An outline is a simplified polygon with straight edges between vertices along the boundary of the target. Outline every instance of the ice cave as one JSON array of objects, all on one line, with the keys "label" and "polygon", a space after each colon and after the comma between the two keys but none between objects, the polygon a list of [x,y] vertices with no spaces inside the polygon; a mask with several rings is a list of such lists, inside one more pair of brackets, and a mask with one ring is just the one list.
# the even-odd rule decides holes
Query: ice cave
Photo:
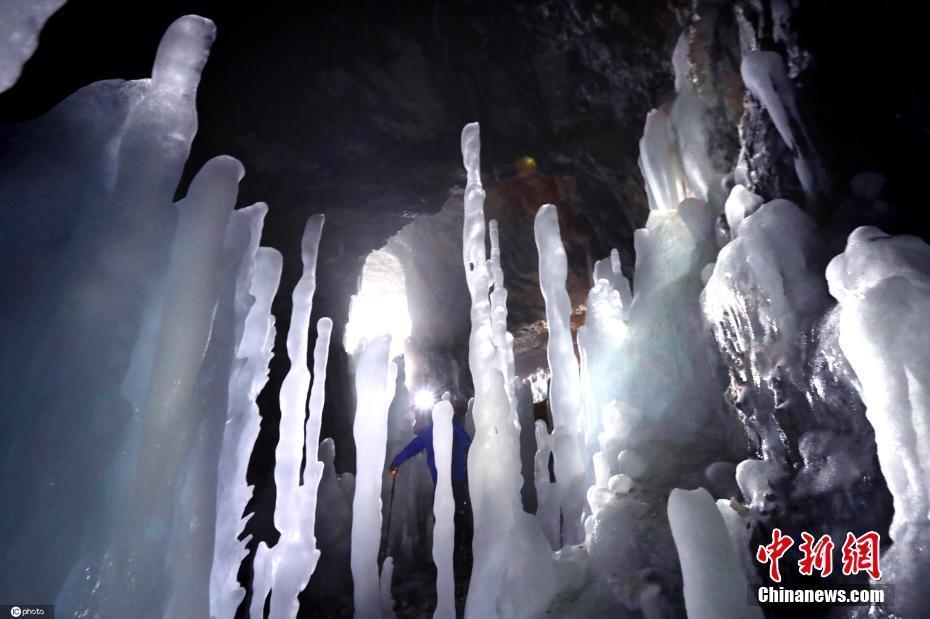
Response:
[{"label": "ice cave", "polygon": [[822,0],[475,0],[240,3],[200,1],[0,0],[0,386],[0,617],[189,619],[398,618],[930,618],[930,220],[923,217],[930,149],[930,83],[925,70],[925,3]]}]

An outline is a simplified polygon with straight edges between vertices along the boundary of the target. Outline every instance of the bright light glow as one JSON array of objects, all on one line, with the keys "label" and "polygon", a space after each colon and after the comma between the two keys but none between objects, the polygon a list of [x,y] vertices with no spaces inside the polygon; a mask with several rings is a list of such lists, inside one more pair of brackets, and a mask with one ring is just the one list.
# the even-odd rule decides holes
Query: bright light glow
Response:
[{"label": "bright light glow", "polygon": [[437,402],[437,398],[431,390],[424,388],[422,388],[415,393],[413,397],[413,405],[417,410],[426,411],[432,410],[433,406]]},{"label": "bright light glow", "polygon": [[345,334],[345,350],[351,354],[356,354],[366,342],[385,334],[391,335],[390,357],[393,358],[404,353],[404,342],[411,334],[411,321],[408,310],[404,274],[401,262],[387,249],[379,249],[369,254],[363,267],[358,293],[352,297]]},{"label": "bright light glow", "polygon": [[529,381],[534,404],[542,402],[548,399],[548,391],[550,375],[548,368],[539,367],[524,380]]}]

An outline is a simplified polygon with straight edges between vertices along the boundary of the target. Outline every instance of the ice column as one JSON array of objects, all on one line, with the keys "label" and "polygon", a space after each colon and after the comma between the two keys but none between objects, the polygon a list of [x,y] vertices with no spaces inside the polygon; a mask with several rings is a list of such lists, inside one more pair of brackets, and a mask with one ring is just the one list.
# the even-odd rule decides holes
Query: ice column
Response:
[{"label": "ice column", "polygon": [[581,520],[586,498],[584,461],[582,455],[581,412],[581,387],[578,362],[575,355],[570,323],[572,308],[565,286],[568,272],[567,257],[561,241],[557,210],[554,205],[548,204],[540,207],[534,222],[535,241],[538,249],[540,284],[545,302],[548,327],[547,355],[551,374],[549,397],[553,420],[553,447],[556,484],[563,521],[562,539],[565,544],[576,544],[582,542],[583,532]]},{"label": "ice column", "polygon": [[[523,512],[520,500],[521,483],[518,423],[508,397],[508,383],[512,382],[512,374],[501,360],[506,358],[495,343],[492,321],[492,307],[499,309],[503,295],[498,295],[493,304],[489,292],[492,282],[492,274],[486,252],[486,228],[483,208],[485,195],[480,178],[480,137],[478,123],[471,123],[464,128],[462,134],[462,150],[467,176],[464,204],[463,258],[471,301],[471,332],[469,342],[469,362],[475,387],[474,410],[475,435],[468,457],[469,482],[474,516],[473,569],[466,606],[466,617],[485,619],[501,616],[533,616],[543,611],[556,591],[551,552],[539,526],[533,517]],[[529,590],[535,591],[538,595],[526,595]]]},{"label": "ice column", "polygon": [[[355,380],[357,403],[353,432],[357,454],[351,542],[351,568],[354,585],[355,616],[364,619],[382,617],[383,597],[389,595],[389,591],[382,591],[380,582],[384,580],[389,588],[391,578],[379,578],[378,563],[382,517],[381,487],[386,451],[388,409],[394,394],[397,366],[389,360],[390,336],[384,335],[372,340],[359,356]],[[385,559],[385,571],[389,564]]]},{"label": "ice column", "polygon": [[433,614],[434,619],[455,618],[455,611],[453,568],[453,557],[454,529],[453,518],[455,506],[451,485],[451,465],[453,432],[452,425],[453,409],[450,401],[442,400],[435,405],[432,412],[433,426],[433,444],[437,477],[433,509],[435,520],[433,535],[433,559],[437,569],[437,606]]},{"label": "ice column", "polygon": [[282,261],[280,253],[272,248],[257,248],[245,298],[240,297],[237,287],[236,313],[245,312],[243,332],[236,348],[235,359],[229,382],[228,414],[218,466],[217,507],[213,561],[210,583],[210,615],[216,619],[233,617],[246,592],[237,582],[240,565],[247,553],[246,547],[249,537],[242,541],[238,539],[250,517],[242,517],[253,491],[246,479],[248,463],[260,429],[260,416],[256,400],[267,379],[275,332],[271,304],[280,280]]},{"label": "ice column", "polygon": [[[314,534],[317,491],[322,472],[322,465],[317,458],[325,376],[331,326],[331,321],[325,317],[318,322],[318,335],[314,352],[314,377],[307,422],[307,394],[310,389],[311,375],[306,363],[312,301],[316,283],[316,266],[319,242],[324,219],[322,215],[315,215],[308,220],[302,242],[303,274],[294,289],[292,297],[293,308],[287,339],[287,348],[291,366],[282,384],[280,395],[280,436],[276,451],[275,482],[277,493],[274,520],[276,529],[281,533],[278,543],[270,550],[264,542],[259,544],[254,563],[252,616],[260,616],[269,588],[272,595],[270,613],[271,618],[292,618],[296,616],[299,604],[297,598],[311,577],[319,557]],[[306,463],[303,485],[299,473],[306,452]]]},{"label": "ice column", "polygon": [[930,609],[925,587],[930,574],[930,386],[930,246],[915,236],[890,237],[874,227],[860,227],[849,236],[845,251],[830,262],[827,271],[830,292],[840,303],[839,336],[840,347],[859,379],[867,417],[874,429],[880,467],[895,501],[890,533],[894,544],[884,555],[885,579],[896,583],[895,613],[904,616],[926,616]]},{"label": "ice column", "polygon": [[749,586],[738,559],[734,554],[730,539],[725,524],[711,495],[703,487],[693,491],[678,489],[672,490],[668,503],[668,516],[679,557],[684,584],[685,603],[688,619],[715,619],[725,617],[752,619],[764,617],[758,607],[749,605],[748,596]]}]

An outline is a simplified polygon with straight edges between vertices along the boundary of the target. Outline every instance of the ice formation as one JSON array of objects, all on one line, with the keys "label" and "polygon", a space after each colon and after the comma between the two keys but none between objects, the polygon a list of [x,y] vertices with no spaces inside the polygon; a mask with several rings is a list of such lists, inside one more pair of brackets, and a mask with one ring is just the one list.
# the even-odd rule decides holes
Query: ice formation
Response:
[{"label": "ice formation", "polygon": [[887,578],[896,585],[895,610],[903,616],[923,616],[930,612],[930,602],[923,591],[930,574],[930,403],[927,388],[930,383],[930,350],[927,339],[930,316],[930,246],[915,236],[891,237],[873,227],[860,227],[849,236],[845,251],[830,262],[827,272],[830,292],[839,302],[839,345],[859,379],[868,419],[874,428],[880,467],[895,501],[890,533],[894,545],[883,556]]},{"label": "ice formation", "polygon": [[[464,205],[463,259],[471,306],[469,363],[474,381],[474,440],[468,462],[474,517],[474,566],[465,610],[469,618],[622,612],[646,616],[762,616],[743,593],[759,577],[747,552],[754,533],[777,522],[796,529],[818,519],[827,530],[860,530],[882,520],[865,509],[882,490],[872,448],[894,501],[891,542],[881,558],[902,615],[930,613],[922,587],[930,576],[930,347],[930,247],[914,237],[890,237],[873,228],[858,228],[823,276],[822,232],[813,218],[788,200],[761,198],[741,178],[728,192],[710,161],[700,99],[688,74],[688,38],[681,37],[673,58],[676,99],[647,117],[639,157],[651,210],[645,228],[635,231],[635,289],[622,273],[618,251],[596,263],[576,360],[570,328],[565,256],[554,206],[541,207],[534,226],[549,330],[549,389],[542,370],[531,386],[516,387],[497,222],[485,223],[478,124],[463,128],[462,153],[468,176]],[[217,157],[205,164],[178,205],[171,204],[196,128],[195,92],[215,32],[210,21],[188,15],[171,25],[160,44],[150,80],[91,84],[9,140],[12,164],[0,176],[0,200],[12,212],[0,249],[3,290],[14,290],[17,260],[34,265],[31,297],[8,293],[3,324],[16,324],[0,372],[15,418],[3,436],[0,454],[32,475],[3,480],[2,494],[19,497],[2,514],[2,564],[22,567],[0,575],[0,599],[20,599],[25,590],[52,600],[68,615],[134,616],[139,607],[165,617],[232,617],[246,596],[237,579],[246,552],[247,466],[260,427],[256,397],[266,381],[274,330],[271,304],[281,275],[281,255],[259,245],[265,205],[233,211],[243,167],[231,157]],[[291,367],[281,391],[280,439],[275,453],[277,545],[259,544],[254,558],[251,615],[261,616],[270,591],[271,617],[296,617],[299,595],[312,579],[310,598],[339,603],[351,571],[357,617],[393,616],[392,579],[411,563],[426,472],[401,477],[397,509],[409,523],[384,532],[390,554],[379,567],[386,451],[410,439],[414,419],[393,359],[402,337],[374,337],[385,329],[372,303],[357,302],[364,331],[356,372],[357,476],[335,474],[333,441],[319,439],[331,321],[318,321],[312,376],[306,363],[321,218],[308,221],[287,344]],[[811,207],[824,192],[816,151],[801,119],[781,57],[757,50],[743,56],[742,77],[795,157],[795,170]],[[433,406],[437,479],[432,553],[437,567],[437,618],[455,614],[452,571],[451,403]],[[0,27],[0,92],[13,83],[42,23],[62,2],[4,3]],[[407,314],[401,261],[385,250],[378,257],[397,313]],[[880,179],[862,174],[852,181],[855,197],[874,203],[882,190]],[[550,399],[555,430],[532,420],[532,399]],[[37,441],[59,457],[51,460],[29,452]],[[103,440],[91,428],[113,428]]]},{"label": "ice formation", "polygon": [[[312,301],[316,285],[316,266],[319,242],[324,219],[320,214],[308,219],[301,247],[303,273],[292,293],[292,313],[287,339],[287,348],[291,367],[281,386],[280,399],[281,416],[279,441],[276,449],[275,482],[277,493],[274,517],[275,527],[281,533],[277,544],[270,548],[262,541],[258,546],[254,561],[253,594],[251,610],[253,616],[261,616],[267,596],[271,592],[270,616],[276,618],[295,617],[298,609],[297,597],[306,585],[314,571],[320,554],[316,547],[315,532],[317,494],[323,466],[317,457],[331,325],[331,321],[325,317],[318,322],[311,390],[311,374],[306,362]],[[306,466],[301,480],[301,466],[305,460]]]},{"label": "ice formation", "polygon": [[688,619],[714,619],[726,617],[752,619],[761,619],[763,615],[759,608],[748,604],[751,597],[748,583],[731,545],[728,531],[711,495],[703,488],[691,491],[676,489],[671,492],[668,502],[668,516],[682,569],[685,602]]},{"label": "ice formation", "polygon": [[583,453],[581,392],[578,361],[576,357],[570,323],[572,308],[565,286],[568,273],[567,257],[561,240],[557,212],[554,205],[549,204],[541,207],[536,215],[534,229],[539,258],[539,277],[545,303],[549,337],[547,351],[551,377],[549,391],[549,399],[554,426],[552,436],[556,485],[563,524],[562,541],[566,544],[580,544],[582,537],[582,515],[585,505],[585,460]]},{"label": "ice formation", "polygon": [[[246,593],[237,580],[239,568],[247,553],[245,546],[249,538],[238,541],[250,516],[244,516],[252,491],[246,480],[247,467],[260,427],[259,409],[255,401],[266,381],[275,331],[271,303],[280,281],[282,262],[280,253],[270,248],[256,248],[241,275],[244,286],[237,286],[236,304],[237,320],[243,325],[241,338],[236,348],[234,365],[230,376],[228,413],[217,471],[217,514],[210,584],[210,616],[216,618],[233,616]],[[254,238],[257,245],[257,233]]]},{"label": "ice formation", "polygon": [[382,479],[385,469],[388,409],[394,395],[397,367],[389,358],[390,335],[383,335],[369,342],[359,356],[355,374],[357,404],[353,433],[356,444],[356,470],[351,539],[351,567],[354,585],[355,616],[365,618],[383,617],[384,597],[390,598],[390,560],[386,559],[379,576],[378,556],[382,526],[382,502],[381,497]]},{"label": "ice formation", "polygon": [[[493,324],[492,307],[505,298],[505,289],[497,288],[489,295],[494,280],[486,251],[486,226],[483,207],[485,195],[480,178],[480,137],[478,123],[471,123],[464,128],[462,134],[462,153],[467,175],[463,232],[463,258],[471,303],[471,333],[469,341],[469,363],[475,387],[473,413],[476,433],[468,455],[468,474],[474,521],[473,555],[474,559],[465,612],[468,618],[531,616],[544,611],[556,590],[551,552],[547,541],[533,517],[522,510],[520,495],[519,427],[508,394],[508,383],[512,384],[512,367],[507,367],[508,355],[498,347],[501,343]],[[531,589],[539,595],[525,595]]]},{"label": "ice formation", "polygon": [[64,4],[66,0],[5,0],[0,6],[0,93],[13,86],[19,77],[23,66],[32,55],[38,44],[39,33],[48,18]]},{"label": "ice formation", "polygon": [[743,56],[740,72],[743,80],[749,90],[762,104],[770,116],[778,132],[794,156],[796,173],[809,205],[815,205],[825,191],[820,182],[823,175],[820,169],[819,157],[798,111],[793,86],[788,77],[784,62],[779,54],[770,51],[752,50]]},{"label": "ice formation", "polygon": [[552,438],[544,420],[536,420],[534,428],[537,449],[534,458],[534,480],[537,500],[536,517],[551,546],[554,550],[560,548],[560,518],[559,499],[556,489],[556,484],[551,481],[549,464],[552,451]]},{"label": "ice formation", "polygon": [[455,507],[451,484],[452,430],[453,409],[450,402],[444,400],[437,403],[432,409],[433,429],[433,441],[437,474],[437,481],[433,509],[435,517],[433,536],[433,558],[437,571],[437,605],[433,615],[434,619],[454,619],[455,613],[453,570],[453,549],[454,539],[453,518]]}]

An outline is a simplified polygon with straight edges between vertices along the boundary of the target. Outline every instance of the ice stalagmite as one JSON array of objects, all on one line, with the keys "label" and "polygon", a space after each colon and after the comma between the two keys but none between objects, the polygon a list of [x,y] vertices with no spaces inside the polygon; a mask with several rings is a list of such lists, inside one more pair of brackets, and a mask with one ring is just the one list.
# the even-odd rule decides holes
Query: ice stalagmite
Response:
[{"label": "ice stalagmite", "polygon": [[228,413],[217,473],[217,515],[210,585],[210,615],[215,619],[233,616],[246,593],[238,581],[239,566],[247,553],[245,546],[249,538],[242,541],[238,539],[249,517],[243,516],[253,489],[247,482],[246,474],[253,447],[258,436],[261,420],[256,400],[267,379],[275,330],[271,304],[280,280],[282,261],[280,253],[273,249],[262,247],[256,251],[246,297],[237,300],[237,311],[246,311],[243,330],[236,349],[236,356],[229,383]]},{"label": "ice stalagmite", "polygon": [[372,619],[386,616],[383,609],[385,596],[390,596],[390,591],[382,591],[382,582],[390,587],[389,569],[390,559],[386,559],[379,578],[378,556],[382,526],[381,491],[385,463],[387,432],[388,409],[394,394],[397,366],[389,360],[390,336],[385,335],[372,340],[361,352],[358,361],[355,380],[357,404],[353,431],[357,457],[351,540],[351,569],[353,578],[355,616],[361,619]]},{"label": "ice stalagmite", "polygon": [[432,412],[433,424],[433,441],[437,478],[433,508],[435,519],[433,534],[433,557],[437,570],[437,605],[433,615],[434,619],[455,619],[455,610],[453,569],[453,518],[455,506],[451,485],[451,465],[453,432],[452,425],[453,409],[450,401],[442,400],[435,405]]},{"label": "ice stalagmite", "polygon": [[564,544],[576,544],[582,541],[583,533],[581,519],[585,504],[585,466],[582,454],[581,399],[581,387],[578,361],[575,354],[570,324],[572,308],[565,286],[568,273],[567,258],[560,235],[557,211],[555,205],[547,204],[540,208],[533,223],[539,258],[539,277],[546,308],[548,328],[548,342],[547,353],[551,377],[549,395],[554,427],[552,436],[556,485],[563,523],[562,540]]},{"label": "ice stalagmite", "polygon": [[[319,242],[324,219],[322,215],[315,215],[309,219],[305,228],[302,243],[303,274],[294,289],[292,297],[293,307],[287,339],[287,348],[291,367],[281,386],[280,399],[281,414],[279,442],[276,449],[275,482],[277,493],[274,518],[276,529],[282,534],[273,549],[261,542],[255,555],[252,612],[253,616],[261,616],[269,589],[272,595],[269,616],[282,619],[295,617],[298,609],[297,597],[309,581],[319,557],[314,534],[317,490],[323,467],[317,458],[322,401],[331,324],[327,318],[318,323],[318,334],[314,355],[313,392],[310,397],[310,415],[307,421],[307,396],[310,389],[311,375],[306,363],[312,302],[316,284],[316,266]],[[300,479],[301,467],[305,454],[307,463],[302,484]]]},{"label": "ice stalagmite", "polygon": [[840,303],[839,342],[843,352],[859,379],[867,418],[874,428],[880,467],[894,499],[894,514],[890,530],[893,546],[882,555],[884,574],[882,581],[895,584],[894,611],[901,616],[927,616],[930,611],[930,599],[926,594],[926,584],[930,577],[930,410],[930,247],[921,239],[911,236],[890,237],[874,227],[860,227],[849,236],[845,251],[830,262],[827,271],[830,292]]},{"label": "ice stalagmite", "polygon": [[668,516],[680,560],[684,585],[684,595],[688,619],[711,619],[724,618],[761,619],[763,615],[759,607],[749,605],[749,586],[738,559],[734,554],[725,524],[711,495],[703,487],[692,491],[677,489],[672,491],[668,501]]},{"label": "ice stalagmite", "polygon": [[480,178],[480,137],[478,123],[472,123],[463,128],[462,151],[467,177],[464,205],[463,258],[471,301],[471,332],[469,342],[469,363],[475,387],[474,410],[475,433],[468,457],[469,484],[474,516],[473,568],[466,607],[466,617],[485,619],[497,617],[532,616],[544,610],[556,589],[549,546],[537,522],[522,510],[520,498],[521,475],[520,469],[519,427],[507,393],[512,377],[494,337],[492,305],[500,309],[501,295],[492,301],[489,293],[493,280],[486,250],[486,227],[484,213],[484,193]]}]

